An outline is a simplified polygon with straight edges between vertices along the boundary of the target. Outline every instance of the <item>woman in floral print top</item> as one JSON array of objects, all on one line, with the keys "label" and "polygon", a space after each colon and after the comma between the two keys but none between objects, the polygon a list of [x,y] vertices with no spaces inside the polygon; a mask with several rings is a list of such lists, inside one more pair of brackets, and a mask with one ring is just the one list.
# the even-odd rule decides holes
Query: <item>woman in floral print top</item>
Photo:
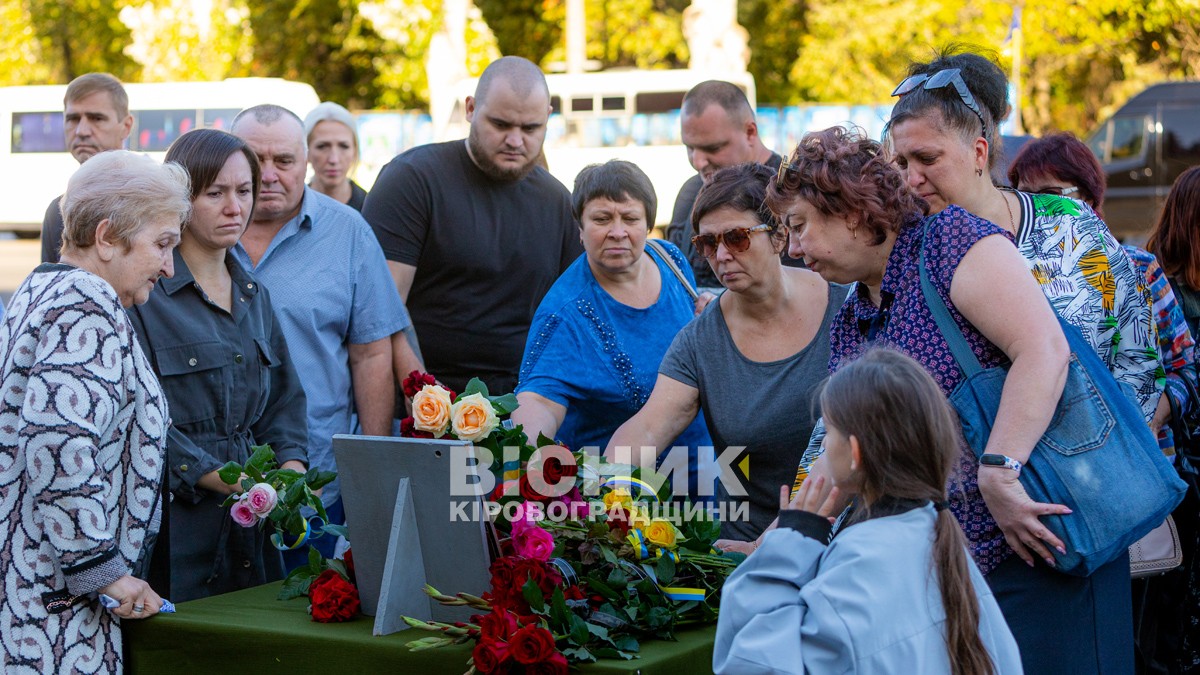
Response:
[{"label": "woman in floral print top", "polygon": [[[1148,422],[1152,419],[1164,387],[1164,376],[1158,353],[1152,303],[1146,284],[1102,219],[1083,203],[1063,197],[1004,190],[994,187],[988,170],[995,160],[992,145],[998,134],[996,110],[1005,110],[1006,77],[999,68],[982,56],[963,52],[911,68],[913,75],[895,89],[900,98],[891,114],[888,132],[894,157],[912,190],[929,203],[929,213],[936,213],[953,204],[1008,231],[1056,312],[1081,331],[1119,382],[1129,385]],[[962,166],[946,159],[965,150],[974,161]]]}]

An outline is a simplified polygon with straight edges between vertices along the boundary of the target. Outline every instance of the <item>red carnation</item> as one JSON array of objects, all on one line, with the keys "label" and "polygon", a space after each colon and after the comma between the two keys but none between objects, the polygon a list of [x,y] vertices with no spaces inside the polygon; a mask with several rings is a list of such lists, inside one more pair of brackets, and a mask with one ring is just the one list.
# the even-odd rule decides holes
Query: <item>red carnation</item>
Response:
[{"label": "red carnation", "polygon": [[484,638],[480,640],[472,652],[473,662],[475,669],[484,675],[502,672],[508,669],[503,666],[509,657],[509,645],[503,642]]},{"label": "red carnation", "polygon": [[566,675],[569,671],[568,663],[564,655],[556,652],[548,659],[544,661],[526,666],[525,671],[525,675]]},{"label": "red carnation", "polygon": [[334,570],[326,570],[310,585],[309,594],[311,602],[311,613],[314,621],[325,623],[347,621],[355,617],[361,609],[360,598],[356,587],[350,583]]},{"label": "red carnation", "polygon": [[515,632],[509,641],[509,655],[519,663],[528,665],[541,663],[547,661],[554,655],[558,653],[555,644],[555,639],[552,633],[539,625],[526,625]]},{"label": "red carnation", "polygon": [[564,590],[564,599],[569,600],[581,600],[585,599],[585,596],[578,585],[571,585]]},{"label": "red carnation", "polygon": [[402,437],[417,438],[434,438],[433,434],[426,431],[415,429],[415,422],[414,418],[410,416],[402,419],[400,425],[400,434]]},{"label": "red carnation", "polygon": [[437,385],[436,379],[428,373],[414,370],[402,381],[402,388],[405,396],[410,399],[418,393],[424,385]]}]

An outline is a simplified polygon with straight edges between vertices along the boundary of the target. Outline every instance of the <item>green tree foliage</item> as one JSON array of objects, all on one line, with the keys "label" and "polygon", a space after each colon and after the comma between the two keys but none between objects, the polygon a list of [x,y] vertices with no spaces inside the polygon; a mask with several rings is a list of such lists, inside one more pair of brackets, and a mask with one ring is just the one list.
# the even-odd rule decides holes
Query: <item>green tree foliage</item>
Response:
[{"label": "green tree foliage", "polygon": [[119,12],[125,3],[111,0],[22,0],[36,37],[42,65],[48,70],[53,81],[64,83],[83,73],[94,71],[106,71],[125,81],[138,81],[140,74],[140,65],[123,51],[130,40],[130,30],[119,20]]},{"label": "green tree foliage", "polygon": [[125,51],[142,65],[142,81],[209,81],[247,75],[253,57],[248,8],[243,0],[211,0],[206,3],[182,3],[169,0],[153,0],[137,5],[129,5],[120,11],[120,19],[131,29],[131,42]]},{"label": "green tree foliage", "polygon": [[394,47],[383,40],[358,10],[358,0],[254,0],[249,3],[249,18],[254,40],[254,57],[249,73],[256,76],[277,77],[310,82],[323,100],[333,100],[353,108],[371,108],[383,93],[376,60],[396,57]]},{"label": "green tree foliage", "polygon": [[790,70],[796,98],[788,102],[807,101],[871,104],[887,101],[892,90],[912,61],[930,59],[934,48],[954,42],[976,44],[993,49],[1002,42],[1008,29],[1011,11],[1006,4],[999,2],[955,0],[810,0],[805,18],[808,30],[801,39],[801,49]]},{"label": "green tree foliage", "polygon": [[539,64],[545,64],[551,51],[559,48],[563,40],[563,29],[565,22],[565,0],[475,0],[475,4],[481,11],[484,19],[495,35],[501,54],[520,56]]},{"label": "green tree foliage", "polygon": [[739,4],[738,22],[748,31],[751,56],[748,67],[755,79],[758,102],[782,105],[800,103],[800,95],[791,78],[791,70],[799,52],[806,25],[805,18],[808,3],[804,0],[781,2],[777,0],[742,0]]},{"label": "green tree foliage", "polygon": [[594,0],[586,3],[588,50],[588,58],[600,61],[603,68],[625,67],[648,68],[687,68],[689,52],[683,32],[683,10],[690,3],[686,0]]},{"label": "green tree foliage", "polygon": [[49,81],[50,77],[49,69],[41,59],[39,43],[26,7],[24,3],[11,0],[4,0],[0,5],[0,45],[5,45],[0,51],[0,86],[11,86]]},{"label": "green tree foliage", "polygon": [[1034,134],[1058,129],[1084,134],[1107,114],[1147,85],[1160,80],[1200,76],[1200,0],[1092,0],[1047,6],[1037,5],[1027,6],[1024,13],[1025,58],[1022,112],[1026,128]]}]

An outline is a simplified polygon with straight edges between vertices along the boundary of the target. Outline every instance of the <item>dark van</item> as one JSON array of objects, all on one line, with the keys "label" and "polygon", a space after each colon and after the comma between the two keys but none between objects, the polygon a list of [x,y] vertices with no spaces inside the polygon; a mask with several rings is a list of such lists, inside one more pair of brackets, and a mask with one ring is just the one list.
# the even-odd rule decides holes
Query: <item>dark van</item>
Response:
[{"label": "dark van", "polygon": [[1152,85],[1128,101],[1088,138],[1087,143],[1100,160],[1107,175],[1107,187],[1103,207],[1106,221],[1115,235],[1122,240],[1143,241],[1160,213],[1168,193],[1176,178],[1189,167],[1200,164],[1200,81],[1179,81]]}]

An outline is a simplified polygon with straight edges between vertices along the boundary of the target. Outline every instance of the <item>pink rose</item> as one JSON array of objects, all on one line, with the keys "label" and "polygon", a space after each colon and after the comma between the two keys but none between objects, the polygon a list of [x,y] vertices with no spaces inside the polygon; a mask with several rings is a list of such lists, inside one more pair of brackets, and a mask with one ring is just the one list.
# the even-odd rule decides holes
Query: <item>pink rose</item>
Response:
[{"label": "pink rose", "polygon": [[551,558],[555,543],[553,537],[550,533],[538,526],[531,526],[514,530],[511,537],[516,554],[530,559],[545,562]]},{"label": "pink rose", "polygon": [[541,505],[535,502],[522,502],[517,505],[511,525],[513,534],[519,531],[532,527],[537,527],[537,524],[544,516]]},{"label": "pink rose", "polygon": [[232,505],[230,514],[235,523],[243,527],[250,527],[258,523],[259,518],[251,508],[247,500],[243,498]]},{"label": "pink rose", "polygon": [[274,508],[278,500],[278,496],[274,487],[267,483],[256,483],[245,495],[242,501],[247,502],[250,510],[258,517],[267,517]]}]

